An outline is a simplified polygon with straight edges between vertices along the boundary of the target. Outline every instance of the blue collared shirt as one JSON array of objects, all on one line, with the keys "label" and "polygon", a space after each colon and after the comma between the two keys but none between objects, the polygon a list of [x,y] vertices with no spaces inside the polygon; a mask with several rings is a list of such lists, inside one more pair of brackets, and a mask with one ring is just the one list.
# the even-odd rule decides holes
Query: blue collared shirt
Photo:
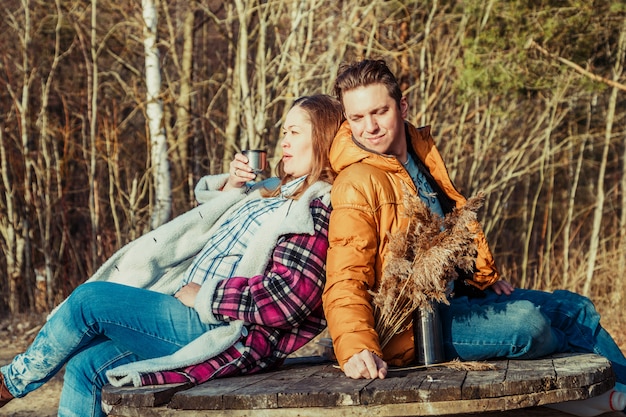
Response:
[{"label": "blue collared shirt", "polygon": [[421,171],[413,159],[409,153],[407,163],[403,165],[411,177],[417,189],[419,197],[432,212],[438,215],[443,219],[444,215],[442,207],[436,193],[434,191],[428,182],[425,176]]}]

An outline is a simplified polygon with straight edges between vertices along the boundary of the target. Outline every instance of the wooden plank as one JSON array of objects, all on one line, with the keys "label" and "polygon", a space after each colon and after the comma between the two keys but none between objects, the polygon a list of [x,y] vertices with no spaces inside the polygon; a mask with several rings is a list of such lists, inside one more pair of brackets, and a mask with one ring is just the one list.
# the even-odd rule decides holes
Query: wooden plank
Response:
[{"label": "wooden plank", "polygon": [[281,408],[298,407],[337,407],[361,405],[361,393],[365,387],[372,383],[372,380],[361,379],[357,380],[345,377],[342,371],[330,365],[327,365],[308,377],[288,385],[277,395],[278,405]]},{"label": "wooden plank", "polygon": [[[480,417],[572,417],[572,414],[567,413],[540,406],[541,407],[526,408],[514,410],[489,412],[480,414]],[[602,413],[602,417],[624,417],[624,413],[619,412]],[[463,414],[462,415],[458,415],[455,417],[479,417],[475,414]]]},{"label": "wooden plank", "polygon": [[434,368],[428,371],[427,377],[420,387],[420,390],[427,393],[426,397],[428,402],[449,401],[456,401],[462,399],[462,389],[467,377],[467,371],[463,371],[444,368]]},{"label": "wooden plank", "polygon": [[264,379],[271,378],[272,374],[261,374],[233,377],[221,378],[196,386],[184,391],[180,392],[173,396],[169,404],[170,407],[176,409],[195,409],[218,410],[224,408],[224,404],[223,397],[247,386],[261,383]]},{"label": "wooden plank", "polygon": [[[530,409],[514,410],[499,412],[501,411],[482,413],[478,414],[474,413],[452,414],[456,417],[572,417],[572,415],[543,407],[538,407]],[[217,414],[207,414],[200,411],[186,412],[185,416],[178,412],[164,408],[153,409],[153,413],[147,414],[127,414],[126,410],[121,411],[125,414],[115,415],[110,414],[109,417],[270,417],[266,414],[264,415],[258,414],[251,415],[249,414],[234,414],[229,412]],[[305,413],[296,415],[286,414],[281,415],[273,413],[272,417],[318,417],[323,414],[326,417],[333,417],[333,413],[329,414],[324,411],[316,410],[317,414],[310,415]],[[620,412],[603,413],[601,417],[622,417],[625,415]],[[367,414],[356,415],[352,414],[344,417],[359,417]],[[444,417],[453,415],[441,416]]]},{"label": "wooden plank", "polygon": [[[193,387],[193,384],[178,384],[142,387],[136,388],[128,386],[117,388],[108,385],[103,389],[102,398],[103,407],[107,409],[114,405],[123,405],[131,407],[154,407],[172,401],[172,405],[183,407],[177,402],[181,401],[198,402],[197,407],[205,407],[209,409],[219,409],[224,408],[222,394],[230,393],[248,385],[254,384],[264,379],[272,377],[271,373],[266,373],[232,378],[228,378],[211,381],[209,385],[202,385]],[[326,359],[320,356],[297,358],[288,358],[279,372],[287,372],[295,367],[304,367],[328,363]],[[188,398],[179,399],[175,395],[178,391],[183,391],[192,387],[187,393],[193,394]],[[204,395],[207,395],[201,401],[197,400]]]},{"label": "wooden plank", "polygon": [[512,395],[530,392],[544,392],[556,389],[556,373],[551,359],[543,359],[539,360],[533,360],[531,367],[528,360],[509,360],[507,366],[507,372],[504,381],[502,381],[503,387],[503,391],[502,395]]},{"label": "wooden plank", "polygon": [[[432,403],[422,403],[394,404],[386,405],[335,407],[285,408],[266,410],[175,410],[164,407],[146,409],[126,408],[120,406],[114,410],[117,414],[110,414],[109,417],[320,417],[360,417],[364,416],[375,417],[427,416],[432,415],[444,416],[471,417],[572,417],[570,414],[544,407],[536,407],[501,411],[493,408],[500,405],[497,399],[486,399],[492,404],[484,404],[484,410],[472,410],[477,401],[460,401],[448,404],[447,412],[443,407],[431,408]],[[622,413],[602,414],[602,417],[623,417]],[[467,407],[468,403],[473,403],[472,407]],[[444,403],[438,403],[439,407]]]},{"label": "wooden plank", "polygon": [[196,410],[204,409],[208,410],[223,409],[241,409],[278,408],[278,394],[284,391],[292,384],[309,377],[320,369],[329,365],[316,365],[314,366],[296,366],[262,374],[240,376],[213,380],[182,392],[177,393],[170,402],[170,408]]},{"label": "wooden plank", "polygon": [[147,386],[138,388],[130,387],[117,387],[109,386],[102,393],[102,403],[110,406],[117,405],[123,405],[133,407],[153,407],[168,403],[175,393],[187,389],[193,385],[192,384],[175,384],[151,386]]},{"label": "wooden plank", "polygon": [[[301,380],[306,380],[320,370],[318,366],[305,368],[295,368],[285,372],[284,375],[276,375],[270,380],[265,381],[263,385],[250,386],[249,389],[240,390],[225,398],[225,409],[248,409],[279,408],[279,395],[285,392],[289,392],[290,388]],[[313,383],[308,383],[305,391],[312,392],[317,392],[317,387]],[[312,391],[312,387],[316,388]]]},{"label": "wooden plank", "polygon": [[557,384],[561,389],[564,379],[566,385],[571,385],[573,380],[580,387],[593,385],[600,381],[610,380],[614,381],[615,377],[610,362],[606,358],[593,354],[575,354],[565,354],[555,355],[552,359],[557,377]]},{"label": "wooden plank", "polygon": [[382,380],[375,380],[364,389],[361,398],[362,404],[369,405],[395,403],[420,402],[452,401],[461,399],[461,388],[467,372],[443,368],[432,368],[414,371],[389,372],[386,378]]},{"label": "wooden plank", "polygon": [[503,383],[506,377],[507,371],[507,361],[488,361],[496,368],[492,370],[478,371],[468,372],[462,387],[461,399],[465,400],[469,400],[485,398],[496,398],[504,395],[504,387]]},{"label": "wooden plank", "polygon": [[427,390],[420,388],[425,384],[425,381],[432,378],[428,372],[424,371],[416,371],[404,372],[389,373],[385,379],[381,380],[375,380],[365,388],[362,394],[362,403],[368,405],[387,404],[396,402],[400,403],[428,401],[430,394]]},{"label": "wooden plank", "polygon": [[[277,371],[261,374],[219,379],[174,394],[168,408],[155,406],[155,394],[146,388],[136,389],[123,388],[117,391],[108,387],[104,391],[111,408],[110,415],[130,417],[174,416],[185,417],[316,417],[320,415],[354,417],[363,415],[383,417],[399,416],[456,415],[471,413],[493,413],[565,401],[581,399],[604,392],[614,385],[614,376],[608,361],[595,355],[574,355],[570,354],[532,361],[489,361],[495,366],[495,370],[479,371],[457,371],[444,367],[390,372],[385,380],[353,380],[344,376],[342,372],[331,365],[294,364]],[[166,392],[174,387],[157,387],[158,396]],[[516,414],[520,416],[533,414]]]}]

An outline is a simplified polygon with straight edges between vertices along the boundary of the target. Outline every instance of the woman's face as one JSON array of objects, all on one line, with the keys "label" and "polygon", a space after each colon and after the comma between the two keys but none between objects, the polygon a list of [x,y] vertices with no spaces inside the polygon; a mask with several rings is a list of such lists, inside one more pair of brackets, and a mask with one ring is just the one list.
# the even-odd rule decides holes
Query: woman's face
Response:
[{"label": "woman's face", "polygon": [[297,178],[310,173],[312,169],[313,163],[312,126],[308,113],[299,106],[289,109],[282,129],[283,135],[281,143],[283,154],[282,160],[284,172]]}]

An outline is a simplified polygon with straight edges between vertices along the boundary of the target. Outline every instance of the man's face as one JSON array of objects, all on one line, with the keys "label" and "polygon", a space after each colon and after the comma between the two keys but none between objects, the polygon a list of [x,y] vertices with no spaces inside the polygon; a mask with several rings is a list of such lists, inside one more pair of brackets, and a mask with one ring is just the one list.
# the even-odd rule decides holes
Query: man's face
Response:
[{"label": "man's face", "polygon": [[408,106],[404,97],[402,98],[399,109],[396,102],[389,94],[385,86],[377,83],[343,92],[343,105],[346,117],[356,141],[366,148],[383,154],[387,154],[402,158],[402,163],[406,158],[406,144],[404,124]]}]

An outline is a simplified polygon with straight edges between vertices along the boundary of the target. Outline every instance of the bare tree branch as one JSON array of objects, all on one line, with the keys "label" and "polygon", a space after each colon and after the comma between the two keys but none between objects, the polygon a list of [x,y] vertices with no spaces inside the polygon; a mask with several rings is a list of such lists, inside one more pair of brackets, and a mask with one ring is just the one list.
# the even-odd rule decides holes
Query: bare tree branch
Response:
[{"label": "bare tree branch", "polygon": [[551,53],[547,50],[539,45],[531,38],[526,45],[526,48],[533,48],[537,50],[544,55],[548,57],[556,60],[573,69],[577,72],[595,81],[601,82],[619,90],[626,91],[626,85],[610,79],[600,76],[582,68],[580,65]]}]

